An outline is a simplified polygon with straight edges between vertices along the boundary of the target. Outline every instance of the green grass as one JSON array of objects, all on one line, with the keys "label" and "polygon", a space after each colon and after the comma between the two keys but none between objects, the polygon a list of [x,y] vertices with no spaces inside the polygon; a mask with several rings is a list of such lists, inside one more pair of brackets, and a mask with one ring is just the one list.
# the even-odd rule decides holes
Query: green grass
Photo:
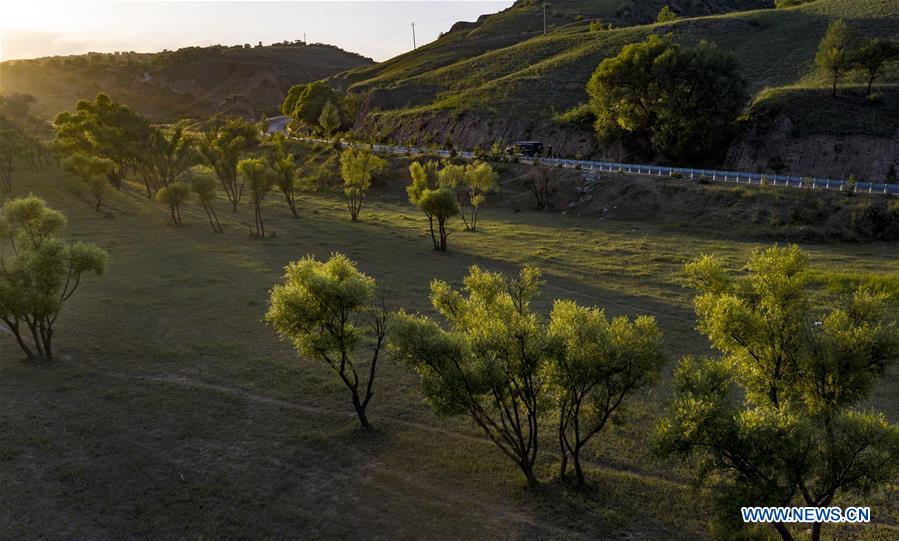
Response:
[{"label": "green grass", "polygon": [[[705,40],[734,55],[739,62],[753,94],[765,89],[799,84],[819,86],[813,63],[816,48],[829,22],[842,17],[864,36],[893,36],[899,29],[899,4],[894,0],[819,0],[812,3],[786,10],[756,10],[680,19],[671,23],[624,27],[609,31],[588,31],[588,21],[559,27],[546,35],[525,35],[509,43],[484,42],[487,47],[454,55],[449,53],[460,38],[452,33],[432,44],[383,63],[342,74],[333,80],[360,92],[373,91],[373,102],[386,111],[398,109],[419,112],[451,109],[506,116],[513,110],[517,119],[546,122],[556,112],[564,111],[586,100],[585,84],[600,61],[618,53],[625,44],[642,40],[650,33],[673,33],[676,40],[690,45]],[[468,37],[465,47],[475,48],[480,40],[488,40],[485,32]],[[881,81],[884,85],[899,82],[899,70],[890,70]],[[505,12],[492,17],[513,17]]]},{"label": "green grass", "polygon": [[[428,311],[428,281],[437,277],[458,284],[471,263],[512,273],[523,263],[542,266],[547,282],[537,308],[545,312],[554,298],[564,297],[604,307],[610,314],[655,314],[664,332],[672,369],[680,354],[707,352],[706,342],[695,330],[689,292],[680,286],[682,262],[703,253],[717,253],[738,269],[758,244],[699,230],[678,231],[656,222],[603,221],[548,213],[514,212],[494,203],[482,213],[480,233],[452,233],[447,255],[431,251],[424,218],[402,201],[402,187],[393,181],[373,191],[357,224],[350,221],[342,202],[327,190],[300,198],[301,218],[290,219],[285,205],[273,195],[265,206],[267,226],[278,237],[259,241],[246,236],[252,213],[245,204],[235,216],[219,204],[227,232],[214,235],[195,204],[185,210],[185,226],[170,226],[165,208],[134,193],[114,194],[110,203],[127,211],[107,220],[71,197],[61,186],[58,171],[22,174],[16,181],[17,193],[36,192],[68,215],[73,238],[97,242],[111,252],[109,275],[85,281],[60,318],[56,338],[60,361],[52,365],[23,363],[10,336],[0,333],[0,465],[2,476],[0,528],[3,538],[286,538],[383,537],[387,538],[614,537],[693,539],[706,536],[709,496],[690,487],[691,473],[679,463],[657,461],[648,449],[653,424],[669,395],[668,378],[631,401],[627,424],[601,436],[589,452],[591,492],[579,495],[554,480],[557,466],[551,430],[544,431],[539,490],[526,491],[516,469],[464,419],[439,419],[422,401],[415,375],[389,361],[384,363],[369,416],[378,432],[359,435],[344,388],[323,367],[302,361],[262,323],[268,289],[280,278],[284,264],[310,253],[323,257],[341,250],[377,280],[391,307]],[[895,289],[899,267],[896,242],[861,245],[808,245],[822,302],[846,292],[854,283],[883,280]],[[868,498],[883,536],[893,534],[899,510],[887,491]],[[899,420],[899,382],[894,370],[869,402]]]}]

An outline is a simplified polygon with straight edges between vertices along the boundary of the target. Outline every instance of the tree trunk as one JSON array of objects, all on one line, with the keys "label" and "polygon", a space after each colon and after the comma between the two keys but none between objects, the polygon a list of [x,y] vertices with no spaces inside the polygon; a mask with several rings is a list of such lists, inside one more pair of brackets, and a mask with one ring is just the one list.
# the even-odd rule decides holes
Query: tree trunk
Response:
[{"label": "tree trunk", "polygon": [[287,202],[293,218],[297,218],[298,216],[296,209],[296,205],[295,200],[292,195],[285,194],[285,198]]},{"label": "tree trunk", "polygon": [[356,389],[352,389],[352,393],[353,405],[360,423],[362,430],[369,430],[372,428],[367,418],[365,410],[366,410],[366,406],[360,401],[358,393]]},{"label": "tree trunk", "polygon": [[446,223],[446,219],[442,217],[438,218],[439,236],[439,251],[446,252],[447,250],[447,240]]},{"label": "tree trunk", "polygon": [[577,486],[582,488],[586,486],[585,476],[584,475],[580,459],[580,452],[582,445],[580,442],[576,442],[575,445],[573,455],[573,462],[574,464],[577,482]]},{"label": "tree trunk", "polygon": [[870,96],[872,90],[873,80],[874,82],[876,75],[872,73],[869,77],[869,80],[867,86],[866,96]]},{"label": "tree trunk", "polygon": [[533,468],[533,464],[524,458],[519,464],[520,467],[526,478],[529,487],[534,487],[538,485],[538,481],[534,473]]},{"label": "tree trunk", "polygon": [[775,522],[773,525],[780,535],[783,541],[794,541],[793,537],[789,530],[783,523]]},{"label": "tree trunk", "polygon": [[558,436],[559,445],[561,454],[560,473],[560,478],[565,479],[567,475],[568,454],[565,442],[565,432],[567,425],[565,421],[565,414],[566,406],[563,404],[560,408],[560,414]]},{"label": "tree trunk", "polygon": [[3,320],[13,334],[18,344],[29,360],[33,359],[35,356],[34,352],[28,346],[21,334],[20,324],[19,320],[13,321],[3,318]]},{"label": "tree trunk", "polygon": [[427,215],[429,223],[429,230],[432,241],[433,246],[435,251],[439,250],[439,246],[434,230],[433,218],[431,215]]},{"label": "tree trunk", "polygon": [[811,536],[811,541],[820,541],[821,534],[822,524],[821,522],[815,522],[812,527]]},{"label": "tree trunk", "polygon": [[837,91],[836,93],[837,87],[837,83],[838,81],[836,77],[833,78],[832,93],[832,97],[836,97],[837,95]]}]

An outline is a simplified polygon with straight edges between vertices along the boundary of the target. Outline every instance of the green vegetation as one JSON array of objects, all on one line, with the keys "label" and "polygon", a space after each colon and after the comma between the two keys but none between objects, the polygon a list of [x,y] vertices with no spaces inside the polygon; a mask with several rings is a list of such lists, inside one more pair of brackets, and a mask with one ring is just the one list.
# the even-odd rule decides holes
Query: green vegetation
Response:
[{"label": "green vegetation", "polygon": [[243,179],[243,183],[247,186],[254,212],[254,224],[251,232],[255,237],[265,238],[265,230],[262,209],[262,203],[267,194],[271,191],[275,180],[275,173],[266,160],[259,158],[248,158],[237,162],[237,174]]},{"label": "green vegetation", "polygon": [[183,182],[177,181],[168,184],[157,191],[155,197],[157,201],[164,203],[169,206],[171,216],[174,225],[182,225],[181,206],[191,193],[191,188]]},{"label": "green vegetation", "polygon": [[[447,248],[447,239],[448,235],[447,224],[448,220],[460,213],[460,209],[455,189],[464,178],[465,174],[465,167],[448,163],[439,169],[438,162],[428,161],[423,165],[419,162],[413,162],[409,168],[411,183],[406,189],[410,203],[420,209],[428,219],[430,236],[435,250],[445,252]],[[437,227],[437,235],[435,235],[435,219]]]},{"label": "green vegetation", "polygon": [[[91,243],[79,242],[66,243],[58,236],[67,225],[65,215],[48,207],[43,199],[33,196],[8,200],[0,209],[0,234],[3,244],[0,248],[0,318],[5,324],[28,359],[39,357],[54,361],[53,339],[55,331],[54,327],[65,302],[69,300],[77,289],[85,273],[101,274],[105,271],[108,255],[106,251]],[[24,325],[31,336],[26,338]]]},{"label": "green vegetation", "polygon": [[662,23],[667,23],[672,22],[678,19],[677,14],[672,10],[670,6],[666,4],[661,10],[660,10],[655,22]]},{"label": "green vegetation", "polygon": [[887,63],[899,59],[899,42],[877,38],[873,38],[868,40],[854,52],[854,62],[856,67],[865,71],[868,77],[866,92],[867,97],[871,95],[872,87],[874,82],[884,69]]},{"label": "green vegetation", "polygon": [[216,213],[214,204],[217,198],[216,180],[212,176],[201,174],[192,176],[190,183],[191,189],[198,199],[209,221],[212,230],[219,233],[223,232],[221,224]]},{"label": "green vegetation", "polygon": [[[310,256],[286,266],[284,285],[277,285],[272,289],[270,304],[266,319],[282,337],[290,339],[300,355],[323,362],[338,375],[351,394],[354,409],[363,430],[372,428],[366,416],[366,409],[373,395],[373,386],[377,370],[378,357],[386,336],[386,313],[375,305],[375,281],[357,270],[356,266],[345,256],[338,253],[322,264]],[[371,356],[367,363],[355,357],[356,351],[367,338],[374,339]],[[368,373],[360,379],[360,371]]]},{"label": "green vegetation", "polygon": [[584,487],[586,482],[581,459],[581,452],[592,438],[604,430],[608,423],[620,423],[623,400],[658,378],[665,359],[662,344],[662,336],[654,317],[642,315],[632,322],[625,316],[618,316],[610,323],[601,309],[580,307],[574,301],[555,301],[551,315],[548,330],[551,347],[551,383],[558,396],[559,424],[559,442],[562,459],[560,466],[560,477],[566,477],[568,457],[572,457],[578,485]]},{"label": "green vegetation", "polygon": [[646,41],[625,46],[619,55],[601,62],[586,86],[596,121],[595,125],[599,138],[608,143],[621,139],[637,155],[649,158],[658,153],[679,163],[699,163],[721,155],[733,132],[734,123],[746,99],[743,81],[733,58],[704,43],[695,48],[684,48],[667,39],[652,34]]},{"label": "green vegetation", "polygon": [[852,69],[853,63],[852,43],[854,36],[850,27],[842,20],[835,20],[828,27],[827,31],[821,41],[815,59],[816,66],[832,83],[832,96],[836,97],[837,85],[844,75]]},{"label": "green vegetation", "polygon": [[36,170],[42,167],[49,158],[49,150],[45,142],[48,130],[46,124],[32,114],[34,98],[28,95],[15,94],[10,96],[0,96],[0,193],[11,193],[13,189],[13,173],[19,168]]},{"label": "green vegetation", "polygon": [[386,165],[385,161],[368,150],[359,148],[349,148],[340,153],[340,173],[343,180],[343,191],[347,208],[353,221],[357,221],[367,192],[371,185],[372,177],[382,171]]},{"label": "green vegetation", "polygon": [[212,168],[221,183],[226,195],[232,206],[232,211],[236,212],[244,190],[244,181],[238,173],[238,164],[247,154],[258,146],[258,132],[252,124],[239,120],[230,120],[215,130],[206,131],[204,139],[200,142],[199,149],[207,165]]},{"label": "green vegetation", "polygon": [[0,94],[11,95],[16,93],[32,95],[36,100],[33,107],[41,117],[51,119],[80,99],[91,100],[100,92],[107,93],[117,101],[127,103],[137,112],[158,121],[172,121],[185,117],[204,118],[215,114],[238,115],[251,120],[276,113],[285,93],[292,85],[309,83],[349,69],[373,64],[371,59],[324,44],[307,44],[297,41],[252,47],[248,45],[196,47],[153,53],[125,51],[6,61],[0,64],[3,76],[0,86]]},{"label": "green vegetation", "polygon": [[[262,323],[266,293],[288,263],[310,253],[325,262],[333,251],[343,252],[374,278],[390,307],[431,314],[428,283],[436,277],[457,287],[471,265],[508,274],[529,263],[541,266],[544,295],[533,300],[533,312],[549,315],[555,297],[603,307],[608,317],[655,315],[669,358],[709,353],[703,337],[695,332],[689,292],[681,286],[683,262],[708,252],[723,257],[729,270],[737,273],[760,241],[741,214],[728,218],[732,200],[756,206],[848,203],[882,204],[884,198],[728,186],[676,184],[706,195],[704,207],[682,203],[687,219],[675,211],[614,219],[516,210],[510,201],[531,196],[514,183],[526,166],[499,163],[501,197],[491,197],[480,213],[479,233],[454,236],[453,252],[435,255],[427,247],[419,211],[409,206],[405,192],[410,158],[392,158],[367,196],[365,221],[350,222],[339,185],[297,199],[300,220],[292,219],[280,197],[263,200],[266,222],[279,236],[251,243],[242,224],[252,221],[253,211],[245,200],[235,213],[221,216],[224,233],[212,234],[199,201],[183,205],[184,227],[164,227],[169,210],[141,195],[139,179],[128,179],[121,192],[111,191],[109,203],[125,211],[105,220],[63,190],[59,170],[22,171],[18,188],[39,193],[69,217],[76,240],[93,240],[115,258],[100,288],[83,287],[67,303],[58,325],[55,347],[59,363],[39,371],[10,354],[0,357],[0,420],[10,431],[0,447],[4,476],[4,531],[19,539],[53,535],[70,538],[121,537],[122,533],[147,537],[290,537],[298,526],[326,537],[344,537],[364,530],[374,536],[397,537],[412,525],[424,537],[500,537],[511,534],[574,537],[644,536],[648,538],[694,539],[707,537],[712,493],[690,487],[691,470],[678,462],[655,460],[650,451],[653,422],[663,414],[671,393],[670,370],[663,370],[659,384],[626,397],[626,423],[611,423],[581,451],[587,487],[582,493],[555,481],[560,464],[556,417],[544,417],[535,472],[540,487],[523,493],[519,468],[497,451],[470,420],[435,417],[421,400],[417,376],[388,357],[379,362],[375,398],[366,411],[377,432],[360,437],[346,388],[324,363],[298,361],[289,341],[279,342]],[[894,242],[864,243],[805,243],[811,262],[810,293],[814,304],[827,308],[864,283],[899,300],[899,281]],[[877,511],[869,531],[890,537],[898,514],[891,487],[877,488],[863,500]],[[865,405],[897,415],[893,368],[876,385]],[[334,150],[305,146],[292,153],[323,159]],[[614,191],[624,195],[642,179],[625,175],[613,179],[622,185]],[[834,536],[854,537],[859,529],[834,525]],[[1,334],[0,347],[15,349],[13,335]],[[662,197],[676,207],[684,198],[667,192]],[[335,509],[356,509],[336,520]],[[216,207],[229,203],[220,189]],[[266,501],[263,513],[253,502]]]},{"label": "green vegetation", "polygon": [[[89,156],[76,152],[69,155],[63,162],[64,170],[72,177],[73,182],[68,185],[74,194],[94,207],[95,211],[99,213],[104,204],[102,200],[108,185],[107,176],[112,175],[116,164],[110,159],[93,156]],[[88,190],[93,198],[93,202],[84,198],[83,193],[84,188]]]},{"label": "green vegetation", "polygon": [[297,121],[309,132],[330,135],[336,130],[351,124],[353,119],[347,113],[342,106],[347,100],[338,92],[321,82],[316,82],[303,85],[296,85],[290,89],[281,106],[281,112]]},{"label": "green vegetation", "polygon": [[[846,492],[870,491],[873,487],[894,482],[899,469],[899,428],[880,413],[865,411],[858,407],[887,367],[899,357],[899,331],[890,319],[886,296],[860,288],[846,305],[824,311],[813,304],[808,287],[808,256],[795,246],[756,251],[748,263],[749,276],[733,278],[720,258],[708,255],[685,266],[690,282],[699,292],[694,302],[700,330],[724,357],[716,359],[685,358],[674,376],[674,400],[669,416],[659,423],[659,440],[662,453],[696,458],[701,472],[716,471],[722,474],[712,479],[732,528],[738,523],[736,509],[750,501],[782,506],[799,505],[829,507]],[[772,524],[785,541],[795,539],[789,525],[776,522]],[[821,538],[822,522],[815,522],[811,529],[811,540]]]}]

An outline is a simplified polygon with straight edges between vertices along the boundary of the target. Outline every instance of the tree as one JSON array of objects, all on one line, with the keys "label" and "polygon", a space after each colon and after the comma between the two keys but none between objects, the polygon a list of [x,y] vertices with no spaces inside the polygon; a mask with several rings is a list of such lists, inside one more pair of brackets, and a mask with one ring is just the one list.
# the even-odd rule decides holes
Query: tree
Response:
[{"label": "tree", "polygon": [[342,121],[340,112],[333,102],[328,100],[323,108],[318,120],[318,123],[321,127],[325,135],[330,136],[338,129],[341,127]]},{"label": "tree", "polygon": [[656,21],[658,23],[665,23],[672,22],[678,19],[677,14],[672,10],[670,6],[666,4],[667,5],[663,6],[658,15]]},{"label": "tree", "polygon": [[477,221],[481,205],[486,201],[487,195],[497,190],[499,176],[490,165],[484,162],[477,161],[466,166],[463,183],[469,210],[469,217],[464,211],[460,212],[467,230],[477,231]]},{"label": "tree", "polygon": [[[11,331],[20,347],[30,360],[39,356],[53,361],[52,340],[55,332],[54,325],[65,303],[76,291],[85,273],[103,274],[108,256],[106,251],[91,243],[79,242],[64,242],[58,235],[66,228],[66,220],[63,214],[48,207],[43,199],[32,195],[7,201],[0,210],[0,236],[4,242],[0,249],[0,318]],[[31,335],[30,341],[24,337],[23,323]]]},{"label": "tree", "polygon": [[[886,367],[899,356],[899,333],[882,296],[860,288],[849,301],[827,312],[815,305],[808,289],[808,257],[796,245],[755,251],[748,264],[748,275],[733,278],[718,258],[709,255],[685,265],[690,282],[699,292],[694,301],[700,330],[723,356],[709,359],[685,358],[675,373],[673,404],[658,426],[659,451],[696,460],[705,478],[715,479],[720,502],[735,516],[740,505],[828,507],[840,495],[892,482],[899,471],[899,426],[888,423],[882,414],[858,408]],[[773,523],[783,540],[794,539],[788,524]],[[821,522],[811,526],[811,540],[820,539]]]},{"label": "tree", "polygon": [[899,44],[896,42],[879,38],[875,38],[867,41],[853,54],[853,60],[855,65],[866,72],[868,78],[866,96],[871,94],[873,84],[885,65],[889,62],[899,59]]},{"label": "tree", "polygon": [[175,225],[182,225],[182,219],[180,209],[181,205],[189,196],[191,191],[189,186],[185,183],[180,181],[176,181],[160,188],[156,193],[156,200],[169,206],[172,219]]},{"label": "tree", "polygon": [[531,267],[524,268],[517,279],[511,280],[498,273],[490,273],[474,265],[465,279],[463,291],[456,291],[448,283],[436,280],[431,283],[431,302],[449,324],[446,330],[428,317],[399,312],[391,329],[391,348],[397,358],[413,366],[421,378],[424,395],[439,414],[450,415],[466,414],[480,427],[491,441],[520,468],[530,485],[537,482],[534,470],[538,448],[538,420],[545,406],[546,388],[544,372],[546,345],[545,328],[530,307],[531,300],[537,295],[540,283],[540,271]]},{"label": "tree", "polygon": [[206,162],[213,170],[219,179],[228,198],[232,205],[232,211],[236,212],[245,187],[243,181],[237,171],[237,164],[247,153],[258,145],[258,131],[254,125],[242,120],[231,120],[215,131],[206,132],[204,139],[200,143],[200,151]]},{"label": "tree", "polygon": [[143,175],[148,197],[159,190],[168,186],[186,174],[188,170],[198,162],[200,158],[195,149],[193,140],[183,128],[177,127],[172,132],[171,136],[166,136],[162,130],[154,129],[151,134],[147,145],[139,160],[140,168]]},{"label": "tree", "polygon": [[129,169],[133,168],[145,151],[147,143],[153,131],[147,119],[131,110],[127,106],[113,102],[106,94],[99,93],[93,101],[82,100],[77,103],[74,113],[63,112],[54,119],[57,146],[66,154],[77,152],[89,156],[108,159],[114,163],[114,167],[108,172],[108,180],[116,189],[120,189]]},{"label": "tree", "polygon": [[274,174],[274,184],[284,196],[290,210],[292,217],[297,218],[296,199],[296,190],[301,189],[314,189],[314,183],[313,179],[307,179],[304,183],[301,179],[294,155],[286,151],[284,135],[278,134],[273,139],[272,150],[268,159]]},{"label": "tree", "polygon": [[724,150],[733,134],[736,120],[746,100],[745,82],[733,57],[704,42],[696,47],[682,47],[667,37],[652,35],[642,42],[626,45],[617,56],[603,60],[593,74],[587,86],[591,107],[596,118],[595,127],[599,138],[605,142],[622,141],[629,150],[648,160],[660,153],[668,159],[686,162],[707,161]]},{"label": "tree", "polygon": [[842,19],[838,19],[831,22],[819,45],[815,60],[816,65],[819,71],[832,82],[832,96],[836,97],[837,85],[842,78],[853,66],[853,53],[851,47],[854,33],[850,26]]},{"label": "tree", "polygon": [[[104,205],[102,199],[107,187],[107,177],[110,171],[115,168],[115,163],[108,159],[93,156],[89,156],[76,152],[65,159],[63,163],[64,170],[72,177],[75,183],[68,185],[72,192],[78,197],[92,205],[96,212],[99,212]],[[86,201],[82,190],[86,188],[90,193],[94,202]]]},{"label": "tree", "polygon": [[[435,250],[446,251],[448,234],[447,225],[448,220],[460,212],[456,194],[454,189],[460,179],[464,177],[464,167],[451,164],[445,165],[443,169],[439,170],[436,162],[430,161],[423,165],[416,161],[410,164],[411,183],[407,188],[407,192],[410,203],[418,207],[428,219],[431,238]],[[435,221],[437,225],[437,235],[435,235]]]},{"label": "tree", "polygon": [[524,177],[529,189],[534,197],[535,203],[535,207],[539,210],[550,209],[550,192],[549,188],[552,183],[555,173],[548,167],[540,163],[536,163],[526,172]]},{"label": "tree", "polygon": [[572,457],[578,485],[585,486],[585,479],[580,459],[582,448],[611,421],[616,421],[625,398],[656,379],[666,359],[662,349],[662,337],[653,317],[642,316],[632,322],[625,316],[615,317],[610,324],[601,309],[581,307],[572,301],[559,301],[554,304],[549,323],[549,336],[552,344],[551,367],[552,381],[559,397],[559,440],[562,457],[560,476],[566,477],[568,457]]},{"label": "tree", "polygon": [[[26,147],[23,133],[14,127],[8,128],[4,127],[0,129],[0,192],[5,193],[12,193],[12,179],[15,168],[15,162],[24,151]],[[7,123],[0,117],[0,125],[6,125]]]},{"label": "tree", "polygon": [[[282,113],[312,128],[323,127],[320,123],[324,109],[329,102],[337,108],[338,104],[342,104],[344,100],[340,93],[321,82],[296,85],[290,89],[281,107]],[[341,112],[340,119],[340,126],[344,124],[344,117]]]},{"label": "tree", "polygon": [[[375,306],[376,286],[375,280],[360,272],[346,256],[336,253],[326,262],[320,262],[309,256],[286,267],[284,281],[272,289],[269,308],[265,318],[281,337],[291,340],[301,358],[323,362],[337,374],[351,395],[353,406],[363,430],[372,428],[365,413],[372,397],[380,352],[386,336],[386,313],[383,308]],[[359,351],[368,345],[367,365]]]},{"label": "tree", "polygon": [[261,203],[265,197],[270,191],[274,183],[274,174],[268,163],[264,159],[258,158],[253,159],[244,159],[239,162],[237,169],[240,176],[244,178],[253,202],[255,218],[254,229],[254,235],[261,238],[265,237],[265,232],[261,207]]},{"label": "tree", "polygon": [[381,172],[386,166],[386,162],[368,150],[359,148],[349,148],[340,153],[340,167],[346,204],[353,221],[357,220],[363,203],[365,194],[369,188],[373,176]]},{"label": "tree", "polygon": [[216,191],[216,181],[209,175],[200,174],[192,176],[190,180],[190,186],[192,190],[197,196],[208,218],[211,227],[214,232],[222,232],[223,229],[217,217],[214,207],[214,202],[217,196]]}]

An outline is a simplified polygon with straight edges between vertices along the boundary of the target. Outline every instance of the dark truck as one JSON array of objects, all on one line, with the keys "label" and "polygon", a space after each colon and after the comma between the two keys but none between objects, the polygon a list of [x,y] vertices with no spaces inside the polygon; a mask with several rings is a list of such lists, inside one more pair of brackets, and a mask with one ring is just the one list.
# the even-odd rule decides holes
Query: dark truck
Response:
[{"label": "dark truck", "polygon": [[541,156],[544,154],[544,147],[542,143],[537,141],[517,141],[505,149],[506,154],[511,155],[518,155],[530,157]]}]

